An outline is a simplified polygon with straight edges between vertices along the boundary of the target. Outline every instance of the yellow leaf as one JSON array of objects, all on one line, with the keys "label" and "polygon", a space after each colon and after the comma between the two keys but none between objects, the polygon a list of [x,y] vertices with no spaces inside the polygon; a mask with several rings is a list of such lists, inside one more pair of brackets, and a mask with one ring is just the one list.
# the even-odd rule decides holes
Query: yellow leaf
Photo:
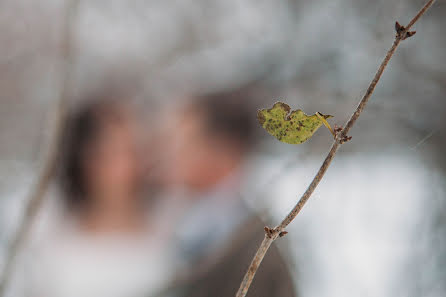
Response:
[{"label": "yellow leaf", "polygon": [[293,111],[291,109],[287,104],[280,102],[276,102],[272,108],[259,110],[257,116],[260,124],[268,133],[274,136],[280,141],[291,144],[299,144],[304,142],[312,136],[318,128],[324,125],[330,130],[333,135],[335,134],[326,120],[327,119],[333,117],[330,115],[324,115],[320,113],[317,113],[311,116],[307,115],[300,109]]}]

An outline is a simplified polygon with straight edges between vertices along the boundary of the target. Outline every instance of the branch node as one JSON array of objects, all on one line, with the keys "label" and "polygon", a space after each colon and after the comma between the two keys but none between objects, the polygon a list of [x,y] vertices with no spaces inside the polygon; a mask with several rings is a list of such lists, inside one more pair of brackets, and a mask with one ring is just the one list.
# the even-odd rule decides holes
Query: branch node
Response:
[{"label": "branch node", "polygon": [[404,40],[414,35],[415,35],[416,31],[408,31],[405,26],[401,25],[398,21],[395,22],[396,38],[403,40]]},{"label": "branch node", "polygon": [[[334,127],[334,131],[335,139],[339,141],[340,144],[342,144],[352,139],[352,137],[350,136],[344,135],[342,132],[344,127],[335,125]],[[339,138],[341,139],[338,139]]]},{"label": "branch node", "polygon": [[265,232],[267,237],[269,238],[273,238],[274,233],[274,229],[268,228],[270,227],[265,226],[264,229]]}]

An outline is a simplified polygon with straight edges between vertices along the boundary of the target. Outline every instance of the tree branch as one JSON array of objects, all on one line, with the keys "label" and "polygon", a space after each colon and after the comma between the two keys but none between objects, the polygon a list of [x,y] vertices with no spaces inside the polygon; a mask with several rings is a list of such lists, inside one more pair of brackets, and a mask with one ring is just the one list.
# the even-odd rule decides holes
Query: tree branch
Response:
[{"label": "tree branch", "polygon": [[69,0],[66,5],[66,14],[64,21],[61,53],[62,65],[62,76],[60,92],[58,102],[54,112],[55,117],[54,128],[54,133],[51,140],[48,153],[42,170],[36,181],[36,183],[29,195],[28,202],[25,208],[22,219],[12,240],[6,251],[6,259],[1,276],[0,285],[0,296],[5,296],[7,286],[14,272],[14,267],[17,256],[27,238],[32,226],[34,220],[44,200],[45,195],[51,180],[56,171],[57,158],[60,140],[66,116],[67,102],[66,102],[70,92],[70,87],[72,72],[72,52],[73,48],[72,43],[72,37],[74,21],[77,12],[78,0]]},{"label": "tree branch", "polygon": [[265,227],[266,234],[249,267],[242,281],[239,289],[236,294],[236,297],[245,297],[258,268],[272,243],[278,238],[286,234],[284,230],[294,219],[297,216],[311,196],[315,189],[319,184],[335,156],[338,149],[343,142],[349,139],[347,135],[363,111],[391,58],[392,57],[401,41],[412,36],[416,33],[408,31],[416,22],[429,8],[433,4],[435,0],[430,0],[424,6],[410,22],[406,27],[401,26],[397,21],[395,27],[396,31],[396,36],[394,41],[377,71],[367,90],[356,109],[340,133],[337,134],[331,148],[319,170],[302,196],[294,207],[278,226],[273,229]]}]

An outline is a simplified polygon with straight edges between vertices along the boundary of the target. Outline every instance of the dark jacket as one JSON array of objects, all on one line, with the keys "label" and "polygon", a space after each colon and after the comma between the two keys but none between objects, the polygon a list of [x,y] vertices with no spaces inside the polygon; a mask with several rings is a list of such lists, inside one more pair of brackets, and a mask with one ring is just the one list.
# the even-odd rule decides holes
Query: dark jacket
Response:
[{"label": "dark jacket", "polygon": [[[181,296],[186,297],[230,297],[235,296],[241,281],[252,259],[264,236],[264,225],[258,218],[254,218],[236,230],[228,244],[220,250],[220,252],[210,257],[201,264],[196,267],[195,271],[190,271],[187,282],[183,287]],[[247,295],[249,297],[295,297],[296,293],[294,285],[288,268],[286,264],[287,259],[283,257],[274,242],[262,261]]]}]

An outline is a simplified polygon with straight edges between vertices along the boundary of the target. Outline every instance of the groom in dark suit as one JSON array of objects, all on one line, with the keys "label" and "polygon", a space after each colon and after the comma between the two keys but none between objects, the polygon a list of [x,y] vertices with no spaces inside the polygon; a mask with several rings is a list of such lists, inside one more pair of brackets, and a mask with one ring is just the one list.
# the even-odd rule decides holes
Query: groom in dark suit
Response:
[{"label": "groom in dark suit", "polygon": [[[173,115],[178,121],[175,132],[176,138],[171,161],[174,166],[170,180],[181,184],[189,190],[188,208],[180,215],[172,244],[175,248],[185,274],[177,288],[182,297],[226,297],[234,296],[255,252],[264,236],[264,225],[256,214],[246,206],[240,196],[245,178],[243,165],[255,144],[255,122],[256,108],[251,106],[254,96],[252,90],[246,89],[235,90],[198,96],[177,114]],[[296,297],[294,285],[288,267],[286,259],[273,244],[259,269],[248,294],[253,297]]]}]

